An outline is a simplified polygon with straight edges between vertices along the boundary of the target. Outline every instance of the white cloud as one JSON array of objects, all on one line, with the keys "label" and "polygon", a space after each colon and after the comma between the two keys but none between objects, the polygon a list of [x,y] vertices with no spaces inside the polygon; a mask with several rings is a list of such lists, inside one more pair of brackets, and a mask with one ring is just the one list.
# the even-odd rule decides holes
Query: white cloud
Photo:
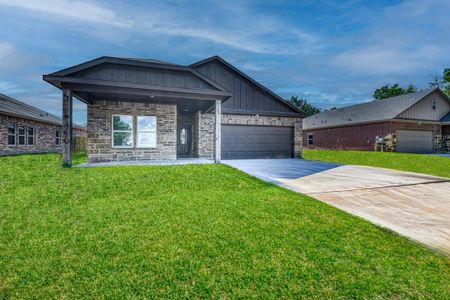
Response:
[{"label": "white cloud", "polygon": [[[0,5],[12,8],[38,12],[42,18],[51,18],[50,21],[57,22],[67,19],[81,22],[85,25],[94,24],[110,25],[124,29],[131,33],[139,33],[144,35],[159,34],[199,39],[241,50],[257,53],[286,54],[295,54],[317,46],[317,37],[298,28],[286,24],[281,20],[274,19],[267,16],[255,16],[251,10],[247,10],[242,2],[239,10],[228,11],[219,5],[216,9],[220,9],[223,14],[222,18],[192,18],[198,11],[199,7],[192,7],[188,6],[176,9],[171,5],[161,5],[157,1],[147,4],[149,9],[142,9],[137,7],[127,6],[118,11],[100,5],[93,2],[62,0],[0,0]],[[94,35],[98,32],[88,25],[88,32]],[[274,42],[266,42],[269,34]],[[102,28],[102,37],[107,36]],[[117,38],[118,31],[114,33],[114,38]]]},{"label": "white cloud", "polygon": [[24,89],[8,81],[0,81],[0,92],[6,94],[11,94],[23,92],[25,91]]},{"label": "white cloud", "polygon": [[0,44],[0,61],[5,61],[12,53],[13,55],[14,50],[14,46],[10,43],[3,42],[1,43]]},{"label": "white cloud", "polygon": [[111,10],[92,3],[81,1],[57,0],[16,0],[12,1],[8,0],[0,0],[0,5],[35,11],[46,14],[75,19],[80,21],[84,21],[100,23],[122,27],[129,27],[131,23],[118,19],[117,13]]},{"label": "white cloud", "polygon": [[430,61],[442,54],[440,48],[432,46],[422,46],[416,49],[407,49],[407,47],[398,47],[395,45],[371,45],[353,49],[340,54],[333,58],[333,62],[339,66],[359,72],[363,72],[367,74],[379,74],[402,73],[406,72],[419,71],[430,67]]}]

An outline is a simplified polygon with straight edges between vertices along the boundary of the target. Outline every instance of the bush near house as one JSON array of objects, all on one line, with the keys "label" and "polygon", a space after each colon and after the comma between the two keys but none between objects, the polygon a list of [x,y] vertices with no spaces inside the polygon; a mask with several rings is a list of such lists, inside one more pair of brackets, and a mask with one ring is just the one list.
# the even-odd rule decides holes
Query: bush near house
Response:
[{"label": "bush near house", "polygon": [[[221,164],[153,167],[140,166],[61,169],[59,155],[51,154],[0,158],[1,178],[0,185],[0,298],[68,298],[347,298],[418,298],[443,299],[448,297],[450,270],[448,258],[395,234],[308,197],[272,185]],[[75,161],[80,162],[85,159],[79,155]]]},{"label": "bush near house", "polygon": [[379,167],[426,174],[445,177],[450,177],[450,158],[430,155],[415,154],[395,153],[363,151],[346,151],[324,150],[302,150],[303,158],[310,160],[315,160],[345,164],[362,165],[366,166]]}]

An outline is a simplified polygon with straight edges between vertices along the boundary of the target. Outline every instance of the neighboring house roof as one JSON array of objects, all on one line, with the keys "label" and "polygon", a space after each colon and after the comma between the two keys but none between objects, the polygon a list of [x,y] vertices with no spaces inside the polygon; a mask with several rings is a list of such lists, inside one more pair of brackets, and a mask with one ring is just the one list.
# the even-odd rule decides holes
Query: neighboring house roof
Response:
[{"label": "neighboring house roof", "polygon": [[215,56],[210,57],[192,64],[189,67],[195,68],[199,66],[207,63],[213,61],[217,61],[221,63],[240,75],[264,92],[272,96],[277,101],[279,101],[297,113],[302,114],[302,113],[298,108],[287,101],[280,96],[275,93],[249,76],[219,56],[215,55]]},{"label": "neighboring house roof", "polygon": [[393,119],[403,112],[423,99],[427,96],[434,92],[438,92],[448,99],[446,95],[438,88],[429,89],[414,93],[406,94],[385,99],[375,100],[368,102],[337,109],[325,111],[304,119],[303,120],[303,129],[312,129],[347,125],[370,122],[388,120]]},{"label": "neighboring house roof", "polygon": [[443,117],[440,121],[443,122],[447,122],[445,123],[450,122],[450,111],[448,114]]},{"label": "neighboring house roof", "polygon": [[[24,103],[5,95],[0,93],[0,113],[17,117],[48,123],[60,125],[62,124],[62,119],[54,115],[42,110]],[[74,127],[79,129],[83,129],[85,128],[74,123]]]}]

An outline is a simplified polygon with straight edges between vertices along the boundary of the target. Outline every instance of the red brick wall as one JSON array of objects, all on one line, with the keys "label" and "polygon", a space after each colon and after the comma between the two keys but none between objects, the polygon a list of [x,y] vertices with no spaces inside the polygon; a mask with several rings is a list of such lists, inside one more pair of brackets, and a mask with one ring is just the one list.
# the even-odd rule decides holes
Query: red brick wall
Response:
[{"label": "red brick wall", "polygon": [[[391,133],[395,133],[398,129],[421,130],[431,130],[435,131],[435,134],[440,134],[441,126],[433,124],[420,124],[409,122],[383,122],[379,123],[365,124],[319,129],[309,130],[305,129],[303,132],[303,147],[306,149],[322,149],[345,150],[360,150],[373,151],[376,136],[385,136]],[[308,145],[308,133],[313,133],[314,137],[314,145]]]}]

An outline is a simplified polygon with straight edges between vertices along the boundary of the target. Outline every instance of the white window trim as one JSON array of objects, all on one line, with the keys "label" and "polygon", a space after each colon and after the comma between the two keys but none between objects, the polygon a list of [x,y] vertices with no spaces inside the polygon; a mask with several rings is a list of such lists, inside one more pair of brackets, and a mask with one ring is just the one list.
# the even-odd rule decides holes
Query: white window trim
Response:
[{"label": "white window trim", "polygon": [[[18,125],[17,128],[17,139],[16,144],[19,146],[26,146],[27,144],[27,126],[23,125]],[[24,138],[24,143],[22,144],[20,144],[20,137],[23,136]],[[23,127],[24,131],[24,133],[22,136],[20,133],[20,127]]]},{"label": "white window trim", "polygon": [[[26,145],[29,146],[35,146],[36,140],[36,130],[34,126],[27,126],[26,129]],[[33,129],[33,136],[32,134],[33,140],[33,144],[30,144],[28,143],[29,139],[29,129]]]},{"label": "white window trim", "polygon": [[[14,124],[8,124],[7,127],[7,146],[16,146],[17,144],[17,126]],[[9,136],[14,136],[14,144],[9,144]],[[14,127],[14,134],[10,134],[9,131],[9,127],[12,126]]]},{"label": "white window trim", "polygon": [[[116,114],[111,116],[111,144],[112,148],[121,149],[129,149],[134,147],[134,116],[132,115],[128,115]],[[114,133],[117,132],[130,132],[130,130],[114,130],[114,117],[130,117],[132,118],[131,129],[132,138],[131,142],[131,146],[115,146],[114,143]]]},{"label": "white window trim", "polygon": [[[136,132],[137,132],[136,136],[137,142],[137,148],[148,149],[153,149],[157,148],[157,116],[153,115],[140,115],[142,116],[137,116],[137,120],[136,118],[137,124],[137,128]],[[139,144],[139,133],[155,133],[156,139],[156,145],[152,147],[150,146],[143,146]],[[155,127],[154,129],[146,130],[139,130],[139,118],[141,117],[154,117],[155,119]]]}]

